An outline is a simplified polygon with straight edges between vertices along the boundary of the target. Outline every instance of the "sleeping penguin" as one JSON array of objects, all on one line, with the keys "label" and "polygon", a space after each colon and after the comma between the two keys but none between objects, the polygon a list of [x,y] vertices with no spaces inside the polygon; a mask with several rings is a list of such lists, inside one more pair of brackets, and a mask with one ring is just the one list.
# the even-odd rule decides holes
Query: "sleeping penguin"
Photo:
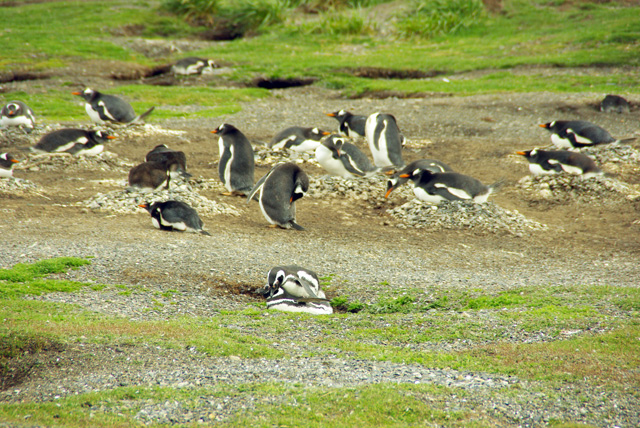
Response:
[{"label": "sleeping penguin", "polygon": [[158,229],[170,231],[178,231],[195,233],[199,233],[205,235],[211,235],[203,229],[204,224],[198,215],[195,209],[183,202],[174,200],[170,200],[165,202],[155,202],[151,204],[148,203],[140,204],[139,207],[144,208],[149,212],[152,218],[152,224]]}]

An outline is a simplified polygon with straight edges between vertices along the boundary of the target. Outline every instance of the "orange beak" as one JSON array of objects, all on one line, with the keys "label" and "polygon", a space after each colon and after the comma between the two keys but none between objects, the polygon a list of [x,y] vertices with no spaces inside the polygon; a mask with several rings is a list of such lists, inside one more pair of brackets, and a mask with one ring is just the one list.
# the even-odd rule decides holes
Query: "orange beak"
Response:
[{"label": "orange beak", "polygon": [[394,189],[394,187],[390,187],[386,192],[385,194],[385,198],[388,198],[390,194]]},{"label": "orange beak", "polygon": [[527,154],[527,153],[523,151],[518,151],[515,153],[519,155],[526,156]]},{"label": "orange beak", "polygon": [[321,135],[327,136],[325,135],[330,135],[330,132],[325,131],[321,133],[323,134]]},{"label": "orange beak", "polygon": [[409,178],[412,176],[409,174],[405,174],[407,173],[399,175],[400,178]]},{"label": "orange beak", "polygon": [[538,126],[543,128],[547,128],[547,124],[539,124]]},{"label": "orange beak", "polygon": [[326,113],[327,116],[331,117],[335,117],[337,115],[334,113]]},{"label": "orange beak", "polygon": [[82,93],[77,91],[73,92],[72,91],[72,95],[82,95]]},{"label": "orange beak", "polygon": [[211,133],[216,134],[218,133],[218,130],[216,129],[214,130],[212,130]]},{"label": "orange beak", "polygon": [[116,139],[117,137],[110,135],[109,135],[105,138],[110,139]]},{"label": "orange beak", "polygon": [[19,161],[14,159],[9,160],[13,163],[19,163]]},{"label": "orange beak", "polygon": [[145,208],[149,207],[148,206],[147,204],[139,204],[138,207]]}]

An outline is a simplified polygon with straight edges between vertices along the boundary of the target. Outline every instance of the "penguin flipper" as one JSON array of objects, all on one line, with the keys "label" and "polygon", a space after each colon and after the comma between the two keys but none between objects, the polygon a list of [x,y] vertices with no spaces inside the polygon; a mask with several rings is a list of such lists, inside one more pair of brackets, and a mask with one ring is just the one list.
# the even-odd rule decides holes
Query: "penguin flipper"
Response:
[{"label": "penguin flipper", "polygon": [[314,298],[312,299],[318,298],[317,294],[314,292],[310,285],[309,281],[303,278],[299,278],[299,282],[309,296],[309,298]]},{"label": "penguin flipper", "polygon": [[210,233],[204,230],[199,230],[199,233],[203,235],[209,236],[213,236]]},{"label": "penguin flipper", "polygon": [[273,170],[273,169],[270,171],[264,176],[260,178],[253,188],[249,193],[247,196],[247,199],[246,203],[248,204],[262,188],[263,187],[266,180]]},{"label": "penguin flipper", "polygon": [[291,220],[289,223],[290,227],[296,230],[300,230],[302,231],[306,230],[305,228],[297,224],[295,221]]}]

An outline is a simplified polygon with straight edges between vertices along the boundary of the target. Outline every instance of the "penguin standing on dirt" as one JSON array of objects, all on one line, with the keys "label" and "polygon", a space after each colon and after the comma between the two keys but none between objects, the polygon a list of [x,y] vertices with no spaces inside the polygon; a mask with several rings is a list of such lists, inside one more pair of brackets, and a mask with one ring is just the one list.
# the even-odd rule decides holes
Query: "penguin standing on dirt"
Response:
[{"label": "penguin standing on dirt", "polygon": [[267,308],[290,312],[302,312],[314,314],[332,314],[333,310],[323,291],[319,287],[319,281],[316,273],[298,266],[293,265],[289,266],[280,266],[272,268],[267,275],[268,283],[262,291],[267,298]]},{"label": "penguin standing on dirt", "polygon": [[145,203],[138,206],[144,208],[149,212],[152,218],[152,224],[157,228],[162,230],[198,233],[206,235],[211,235],[203,230],[204,224],[198,215],[195,209],[183,202],[174,200],[170,200],[165,202],[154,202],[153,204]]},{"label": "penguin standing on dirt", "polygon": [[382,168],[392,166],[403,166],[404,162],[402,158],[402,150],[404,139],[397,125],[395,118],[391,114],[375,113],[367,118],[365,130],[366,138],[373,156],[375,165]]},{"label": "penguin standing on dirt", "polygon": [[589,178],[598,175],[604,175],[603,171],[598,168],[594,161],[588,156],[579,152],[563,151],[544,151],[536,148],[528,151],[518,151],[516,153],[525,157],[529,163],[529,170],[534,175],[550,175],[565,172],[576,175],[580,175],[585,178]]},{"label": "penguin standing on dirt", "polygon": [[351,178],[367,176],[378,170],[371,162],[367,156],[355,145],[345,141],[343,137],[334,134],[326,138],[315,150],[315,157],[318,162],[330,175],[334,175],[349,179]]},{"label": "penguin standing on dirt", "polygon": [[179,75],[188,75],[211,74],[215,68],[219,66],[212,60],[195,57],[188,57],[179,60],[173,65],[171,69],[174,74]]},{"label": "penguin standing on dirt", "polygon": [[80,96],[86,100],[85,109],[92,120],[96,123],[110,122],[113,123],[136,123],[148,116],[155,108],[152,107],[141,115],[137,116],[129,103],[118,97],[111,95],[101,93],[90,88],[86,88],[83,92],[74,92],[71,94]]},{"label": "penguin standing on dirt", "polygon": [[100,153],[104,150],[104,144],[109,140],[117,138],[102,131],[97,131],[69,128],[65,128],[45,134],[36,145],[31,148],[32,151],[43,153],[67,153],[75,155],[96,155]]},{"label": "penguin standing on dirt", "polygon": [[449,172],[453,172],[453,169],[446,164],[440,161],[432,159],[420,159],[412,162],[400,170],[396,172],[392,170],[387,172],[387,175],[391,175],[392,177],[388,182],[385,198],[388,198],[391,192],[408,181],[412,171],[421,169],[430,171],[434,173]]},{"label": "penguin standing on dirt", "polygon": [[186,155],[181,151],[172,150],[164,144],[160,144],[155,147],[145,155],[145,161],[150,162],[162,162],[168,164],[177,164],[178,166],[173,173],[172,178],[176,178],[180,175],[187,178],[191,176],[186,170]]},{"label": "penguin standing on dirt", "polygon": [[304,230],[304,228],[296,223],[296,215],[295,204],[296,200],[302,198],[309,188],[309,179],[306,173],[296,164],[289,162],[276,165],[264,176],[258,181],[253,189],[248,196],[247,203],[249,203],[256,194],[262,212],[267,221],[274,227],[278,226],[287,229],[291,228],[299,230]]},{"label": "penguin standing on dirt", "polygon": [[551,134],[552,143],[558,148],[564,148],[568,149],[585,147],[597,145],[632,141],[636,138],[630,138],[617,140],[611,136],[609,132],[599,126],[587,121],[565,121],[561,120],[538,125],[548,130]]},{"label": "penguin standing on dirt", "polygon": [[269,144],[270,148],[275,150],[290,149],[298,153],[311,152],[315,150],[320,144],[321,140],[324,136],[329,135],[329,132],[323,131],[316,127],[316,128],[294,126],[286,129],[278,133]]},{"label": "penguin standing on dirt", "polygon": [[254,172],[255,164],[253,147],[244,134],[233,125],[224,123],[211,132],[219,136],[218,143],[220,159],[218,169],[220,179],[228,191],[222,194],[229,196],[236,195],[246,195],[252,191],[254,180]]},{"label": "penguin standing on dirt", "polygon": [[8,178],[12,177],[13,173],[14,164],[20,162],[14,158],[11,154],[7,153],[2,153],[0,156],[0,178]]},{"label": "penguin standing on dirt", "polygon": [[351,138],[365,138],[365,133],[367,116],[355,115],[345,110],[340,110],[336,112],[326,114],[327,116],[336,118],[339,122],[339,129],[340,133]]},{"label": "penguin standing on dirt", "polygon": [[35,117],[32,109],[25,103],[21,101],[11,101],[2,107],[0,114],[0,127],[4,128],[14,126],[22,128],[29,134],[35,128]]},{"label": "penguin standing on dirt", "polygon": [[[444,201],[455,201],[466,200],[478,203],[482,203],[486,202],[489,196],[497,186],[497,184],[489,186],[483,184],[475,178],[454,172],[434,173],[429,170],[419,168],[413,171],[399,175],[400,178],[406,178],[412,180],[414,184],[414,193],[417,198],[422,201],[434,204],[438,204]],[[388,189],[387,196],[391,192]]]}]

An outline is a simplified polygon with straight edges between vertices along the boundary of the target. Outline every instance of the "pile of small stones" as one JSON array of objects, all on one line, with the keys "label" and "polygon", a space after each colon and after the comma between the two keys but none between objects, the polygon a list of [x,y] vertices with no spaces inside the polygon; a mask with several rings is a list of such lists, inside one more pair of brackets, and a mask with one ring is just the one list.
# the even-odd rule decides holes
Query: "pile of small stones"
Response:
[{"label": "pile of small stones", "polygon": [[581,176],[568,174],[557,174],[559,175],[535,176],[526,176],[518,181],[517,186],[525,192],[528,198],[535,200],[542,200],[561,203],[571,201],[609,203],[617,203],[636,200],[640,199],[640,191],[637,187],[606,176],[597,176],[586,179]]},{"label": "pile of small stones", "polygon": [[516,211],[510,211],[502,208],[491,202],[480,204],[464,201],[454,201],[444,202],[438,205],[434,205],[415,199],[386,212],[390,215],[401,222],[396,227],[403,228],[424,228],[433,230],[448,229],[458,230],[467,229],[474,229],[489,232],[507,232],[521,237],[532,230],[546,230],[548,226],[528,219]]},{"label": "pile of small stones", "polygon": [[382,174],[377,174],[369,177],[365,177],[349,179],[344,179],[340,177],[327,176],[317,177],[310,177],[310,188],[307,196],[314,198],[330,198],[338,196],[352,199],[365,201],[374,206],[379,206],[393,200],[400,198],[413,199],[414,197],[411,184],[401,186],[394,190],[389,199],[384,198],[387,188],[388,177]]},{"label": "pile of small stones", "polygon": [[581,152],[593,158],[597,165],[612,164],[619,164],[634,165],[637,167],[640,163],[640,151],[628,145],[622,144],[612,144],[608,145],[598,145],[591,147],[586,147],[581,149]]},{"label": "pile of small stones", "polygon": [[29,180],[10,177],[0,179],[0,194],[6,193],[13,196],[31,194],[38,194],[42,193],[44,189]]},{"label": "pile of small stones", "polygon": [[145,203],[151,203],[160,201],[175,200],[181,201],[186,203],[192,207],[201,215],[239,215],[239,211],[235,208],[227,204],[210,200],[194,191],[188,183],[184,183],[166,190],[152,191],[154,192],[136,190],[131,188],[127,189],[116,190],[108,193],[98,193],[87,200],[73,204],[74,205],[96,210],[113,212],[119,214],[133,214],[141,212],[138,205]]},{"label": "pile of small stones", "polygon": [[256,166],[273,166],[279,162],[293,162],[299,164],[312,164],[318,167],[318,163],[316,162],[314,153],[301,153],[299,154],[287,149],[279,150],[274,150],[265,145],[254,145],[254,158]]},{"label": "pile of small stones", "polygon": [[31,171],[48,171],[53,170],[76,171],[82,170],[107,171],[126,173],[135,165],[122,159],[113,153],[105,151],[94,156],[76,156],[66,153],[56,153],[30,154],[27,159],[17,164],[16,169]]}]

